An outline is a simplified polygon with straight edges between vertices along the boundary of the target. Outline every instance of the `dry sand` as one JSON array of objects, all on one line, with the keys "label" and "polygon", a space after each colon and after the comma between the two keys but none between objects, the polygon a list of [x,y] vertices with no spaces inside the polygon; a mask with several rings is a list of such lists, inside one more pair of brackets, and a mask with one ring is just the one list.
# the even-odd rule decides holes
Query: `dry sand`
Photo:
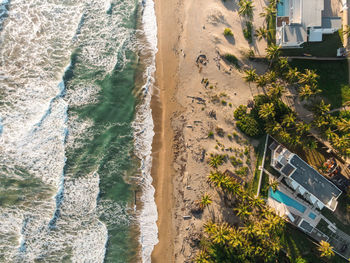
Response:
[{"label": "dry sand", "polygon": [[[236,220],[234,216],[223,211],[220,197],[207,183],[206,178],[210,171],[207,161],[210,153],[221,153],[239,157],[246,162],[249,158],[252,165],[248,163],[249,173],[243,180],[248,181],[252,177],[255,158],[251,147],[243,136],[234,128],[233,111],[238,105],[245,104],[260,92],[253,84],[249,86],[242,78],[242,73],[231,65],[226,64],[221,58],[220,54],[231,53],[238,57],[241,68],[247,67],[253,63],[243,57],[246,50],[253,49],[258,55],[264,55],[266,41],[254,42],[250,46],[244,38],[241,30],[246,21],[239,16],[236,1],[228,0],[224,2],[217,0],[204,1],[196,0],[191,1],[175,0],[156,0],[156,9],[158,28],[158,46],[156,80],[156,85],[159,89],[159,93],[153,96],[152,107],[156,133],[153,145],[153,165],[152,172],[156,194],[155,198],[158,209],[159,242],[152,253],[152,262],[190,262],[197,251],[196,239],[204,222],[213,217],[217,220],[231,218],[233,224]],[[202,215],[192,216],[191,209],[204,193],[209,193],[213,199],[213,204]],[[264,22],[258,15],[263,11],[264,1],[254,1],[255,8],[253,24],[260,26]],[[222,128],[226,134],[220,138],[216,133],[214,139],[208,139],[208,131],[215,131],[216,126]],[[223,32],[226,27],[232,28],[234,38],[225,38]],[[209,60],[204,64],[196,64],[196,59],[201,53]],[[238,138],[229,141],[227,134],[238,133]],[[231,164],[227,163],[221,169],[236,170]],[[254,65],[262,73],[265,69],[264,65]],[[216,119],[209,116],[210,111],[216,112]],[[248,157],[241,152],[247,147],[249,152]],[[208,79],[209,85],[202,83],[202,79]],[[192,217],[187,220],[182,217],[188,215]],[[221,100],[226,100],[226,106],[222,105]]]}]

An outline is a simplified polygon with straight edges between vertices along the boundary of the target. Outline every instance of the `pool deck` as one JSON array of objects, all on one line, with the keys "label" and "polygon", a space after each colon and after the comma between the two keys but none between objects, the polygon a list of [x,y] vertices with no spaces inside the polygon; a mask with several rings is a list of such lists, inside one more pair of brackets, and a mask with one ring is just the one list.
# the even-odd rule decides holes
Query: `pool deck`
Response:
[{"label": "pool deck", "polygon": [[[295,193],[294,193],[289,189],[280,184],[278,188],[279,191],[293,199],[301,204],[306,207],[306,209],[303,213],[298,210],[294,207],[288,206],[275,200],[269,196],[267,202],[267,204],[271,207],[281,216],[286,218],[286,216],[290,222],[290,220],[287,216],[288,213],[298,216],[302,219],[308,222],[312,227],[316,227],[316,226],[323,216],[310,205],[303,200],[297,197]],[[315,219],[310,218],[309,216],[310,212],[311,212],[316,215]]]}]

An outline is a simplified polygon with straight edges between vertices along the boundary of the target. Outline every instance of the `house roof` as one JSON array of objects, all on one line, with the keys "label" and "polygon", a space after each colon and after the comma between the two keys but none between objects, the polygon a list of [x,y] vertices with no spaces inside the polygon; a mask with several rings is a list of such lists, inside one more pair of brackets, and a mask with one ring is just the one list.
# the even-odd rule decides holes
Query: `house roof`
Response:
[{"label": "house roof", "polygon": [[290,161],[291,164],[296,167],[295,171],[289,177],[299,184],[315,197],[325,204],[330,204],[333,198],[337,198],[343,192],[331,182],[311,167],[298,156],[294,154]]}]

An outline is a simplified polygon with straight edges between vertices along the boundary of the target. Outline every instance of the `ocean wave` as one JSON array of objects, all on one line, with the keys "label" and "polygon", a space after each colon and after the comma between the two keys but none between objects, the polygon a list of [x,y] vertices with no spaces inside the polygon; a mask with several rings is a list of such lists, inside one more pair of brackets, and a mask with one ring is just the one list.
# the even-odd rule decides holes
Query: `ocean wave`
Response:
[{"label": "ocean wave", "polygon": [[153,248],[158,242],[158,231],[156,223],[158,217],[156,203],[155,205],[154,196],[155,190],[152,184],[151,168],[152,162],[152,144],[154,133],[154,126],[150,104],[154,85],[155,61],[155,56],[157,52],[157,27],[154,6],[154,2],[151,0],[145,0],[141,3],[143,4],[142,23],[144,34],[148,43],[147,51],[150,53],[147,63],[147,67],[144,74],[145,83],[142,88],[143,94],[142,104],[137,107],[137,111],[134,123],[133,125],[135,133],[135,152],[141,161],[141,168],[142,182],[141,182],[143,193],[142,191],[141,201],[143,206],[139,216],[140,228],[140,243],[142,247],[142,251],[141,254],[143,262],[151,262],[151,255]]}]

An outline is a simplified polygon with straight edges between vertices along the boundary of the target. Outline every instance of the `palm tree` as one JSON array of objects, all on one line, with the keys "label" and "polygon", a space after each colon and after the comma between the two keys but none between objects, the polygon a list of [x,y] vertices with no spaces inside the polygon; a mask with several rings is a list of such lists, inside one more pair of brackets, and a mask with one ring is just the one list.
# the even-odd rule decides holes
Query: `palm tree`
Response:
[{"label": "palm tree", "polygon": [[328,242],[321,240],[320,244],[318,248],[318,249],[321,253],[321,257],[325,257],[329,258],[333,256],[334,256],[334,252],[332,250],[333,248]]},{"label": "palm tree", "polygon": [[294,125],[295,123],[296,117],[294,113],[292,111],[291,113],[284,115],[283,118],[282,124],[286,126],[287,128]]},{"label": "palm tree", "polygon": [[256,82],[258,87],[265,87],[267,85],[268,81],[266,75],[261,75],[257,77]]},{"label": "palm tree", "polygon": [[350,142],[349,134],[344,135],[342,136],[338,136],[335,132],[334,135],[332,138],[332,142],[335,148],[337,148],[340,152],[344,152],[347,147],[348,149]]},{"label": "palm tree", "polygon": [[263,27],[259,27],[255,32],[255,37],[257,37],[258,41],[262,41],[260,40],[267,38],[268,29],[267,31],[267,29]]},{"label": "palm tree", "polygon": [[291,140],[291,135],[284,129],[282,129],[279,134],[279,137],[285,142],[289,143]]},{"label": "palm tree", "polygon": [[264,200],[259,197],[253,197],[249,202],[249,203],[252,207],[261,208],[264,206]]},{"label": "palm tree", "polygon": [[265,20],[267,23],[269,19],[276,14],[276,8],[275,6],[277,5],[270,5],[272,4],[269,5],[265,7],[264,6],[264,11],[266,11],[259,14],[261,18],[262,17],[266,19]]},{"label": "palm tree", "polygon": [[249,0],[240,0],[239,3],[239,9],[238,11],[239,15],[245,16],[249,18],[252,18],[253,14],[253,2]]},{"label": "palm tree", "polygon": [[223,184],[224,186],[227,180],[226,176],[221,173],[222,172],[216,171],[214,172],[210,172],[209,177],[208,175],[208,180],[210,185],[214,185],[215,187],[222,188]]},{"label": "palm tree", "polygon": [[271,122],[267,122],[265,126],[265,129],[267,133],[274,135],[274,134],[278,134],[282,129],[282,128],[281,124],[275,121],[269,121]]},{"label": "palm tree", "polygon": [[317,89],[317,86],[315,84],[311,85],[306,84],[306,85],[300,87],[299,90],[299,95],[301,99],[302,100],[306,99],[307,100],[311,97],[322,91],[319,89]]},{"label": "palm tree", "polygon": [[250,215],[251,215],[251,213],[248,208],[248,206],[241,204],[240,203],[239,207],[233,209],[236,211],[237,215],[238,216],[243,219],[244,218]]},{"label": "palm tree", "polygon": [[268,187],[270,187],[273,191],[274,192],[278,189],[279,183],[277,180],[274,179],[270,181],[268,185]]},{"label": "palm tree", "polygon": [[280,46],[275,46],[277,45],[274,44],[270,45],[267,49],[266,47],[267,58],[272,61],[277,60],[279,58],[280,54]]},{"label": "palm tree", "polygon": [[290,68],[286,74],[285,76],[287,80],[290,84],[296,83],[298,80],[300,73],[297,69],[298,68]]},{"label": "palm tree", "polygon": [[221,223],[212,233],[211,238],[214,244],[224,245],[228,240],[229,241],[231,232],[230,229],[230,228],[227,223]]},{"label": "palm tree", "polygon": [[204,232],[210,235],[214,232],[216,231],[217,227],[217,225],[212,221],[210,220],[203,225]]},{"label": "palm tree", "polygon": [[251,82],[256,81],[256,80],[258,76],[256,73],[256,70],[254,69],[249,69],[244,71],[245,75],[244,78],[246,82]]},{"label": "palm tree", "polygon": [[323,99],[322,101],[321,99],[321,102],[319,103],[316,102],[313,106],[313,112],[314,112],[316,116],[320,116],[325,114],[326,113],[330,111],[330,106],[331,106],[330,104],[326,104]]},{"label": "palm tree", "polygon": [[295,126],[296,126],[296,130],[297,134],[302,135],[303,135],[309,131],[311,127],[311,125],[309,124],[307,124],[301,121],[298,121]]},{"label": "palm tree", "polygon": [[208,206],[208,205],[212,203],[212,201],[211,196],[206,193],[202,196],[202,197],[199,205],[202,211],[203,210]]},{"label": "palm tree", "polygon": [[341,118],[338,122],[337,124],[339,132],[340,131],[345,132],[349,132],[350,130],[350,119],[346,120],[348,119]]},{"label": "palm tree", "polygon": [[315,70],[306,69],[305,72],[306,73],[301,73],[299,76],[299,83],[302,84],[307,84],[312,85],[317,84],[317,79],[320,77],[316,74]]},{"label": "palm tree", "polygon": [[230,234],[229,241],[229,245],[234,248],[238,247],[242,247],[243,243],[241,239],[242,239],[242,237],[238,230],[233,228],[232,227]]},{"label": "palm tree", "polygon": [[283,72],[284,72],[289,69],[289,64],[287,58],[282,57],[282,58],[279,59],[278,64],[277,66],[279,67],[275,70],[277,70],[282,73]]},{"label": "palm tree", "polygon": [[265,76],[268,83],[274,83],[272,82],[276,81],[276,72],[274,71],[270,71],[272,70],[268,71],[263,75]]},{"label": "palm tree", "polygon": [[198,263],[209,263],[209,258],[210,258],[207,252],[208,251],[202,250],[200,250],[195,259],[195,262]]},{"label": "palm tree", "polygon": [[209,166],[216,169],[218,168],[218,166],[223,164],[224,157],[221,155],[217,154],[215,155],[211,154],[211,156],[209,160]]},{"label": "palm tree", "polygon": [[280,98],[285,90],[285,87],[281,85],[276,83],[272,83],[272,84],[267,93],[268,96],[274,99]]},{"label": "palm tree", "polygon": [[266,120],[275,116],[275,111],[273,103],[266,103],[262,105],[261,106],[259,112],[259,117]]}]

